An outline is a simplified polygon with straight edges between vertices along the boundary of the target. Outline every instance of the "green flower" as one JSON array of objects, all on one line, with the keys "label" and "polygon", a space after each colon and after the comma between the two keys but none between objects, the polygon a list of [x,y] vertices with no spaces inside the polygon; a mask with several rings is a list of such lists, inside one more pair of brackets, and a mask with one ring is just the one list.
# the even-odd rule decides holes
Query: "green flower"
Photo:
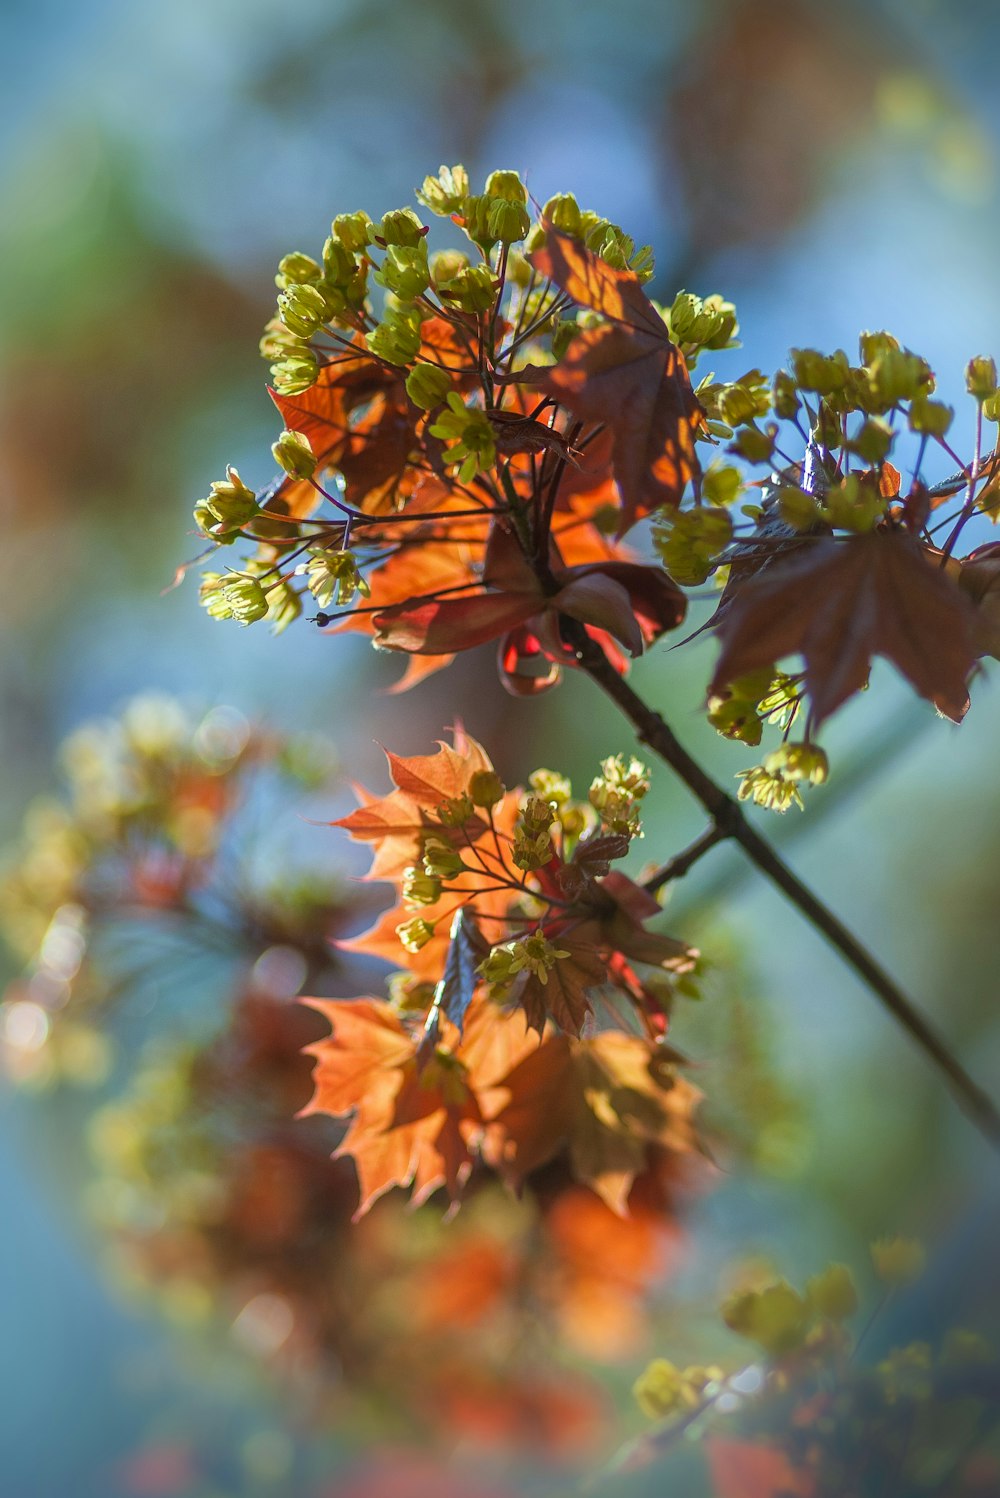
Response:
[{"label": "green flower", "polygon": [[449,465],[460,465],[458,476],[461,483],[468,483],[479,473],[491,468],[496,460],[496,448],[493,430],[486,415],[480,409],[467,407],[455,391],[447,395],[447,409],[430,429],[431,434],[445,442],[445,462]]}]

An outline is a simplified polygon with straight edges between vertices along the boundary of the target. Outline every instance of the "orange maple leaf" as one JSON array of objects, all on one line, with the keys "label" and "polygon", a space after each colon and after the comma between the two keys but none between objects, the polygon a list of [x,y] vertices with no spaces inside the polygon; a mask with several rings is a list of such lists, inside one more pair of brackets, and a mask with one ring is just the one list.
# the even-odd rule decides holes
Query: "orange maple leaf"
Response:
[{"label": "orange maple leaf", "polygon": [[453,1202],[458,1200],[471,1172],[484,1125],[484,1113],[493,1110],[505,1094],[497,1091],[506,1075],[533,1046],[525,1027],[485,1001],[471,1004],[462,1037],[446,1020],[444,1036],[429,1059],[418,1059],[419,1038],[410,1032],[388,1003],[372,999],[341,1001],[310,998],[303,1001],[323,1014],[331,1024],[332,1035],[306,1048],[316,1059],[313,1097],[300,1114],[352,1115],[350,1126],[335,1155],[353,1157],[359,1178],[360,1200],[356,1215],[361,1217],[378,1197],[394,1186],[412,1186],[412,1201],[417,1205],[443,1186]]},{"label": "orange maple leaf", "polygon": [[546,1035],[536,1050],[525,1055],[503,1080],[497,1096],[507,1095],[501,1106],[492,1113],[484,1144],[484,1156],[511,1184],[520,1185],[527,1175],[565,1150],[573,1178],[592,1189],[615,1213],[625,1216],[630,1189],[647,1164],[648,1152],[654,1148],[686,1155],[698,1149],[692,1114],[701,1094],[688,1081],[661,1067],[659,1047],[637,1036],[611,1031],[581,1040],[562,1034]]}]

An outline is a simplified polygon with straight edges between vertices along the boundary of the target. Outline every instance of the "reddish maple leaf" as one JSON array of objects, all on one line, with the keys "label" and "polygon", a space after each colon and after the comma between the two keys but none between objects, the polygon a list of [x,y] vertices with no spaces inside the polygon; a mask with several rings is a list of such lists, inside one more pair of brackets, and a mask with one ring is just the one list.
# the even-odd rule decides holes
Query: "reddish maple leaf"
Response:
[{"label": "reddish maple leaf", "polygon": [[700,470],[695,451],[695,435],[705,416],[693,392],[682,355],[670,339],[663,320],[645,294],[635,273],[611,267],[577,240],[548,226],[545,245],[528,257],[536,271],[550,279],[573,300],[602,314],[609,322],[577,333],[560,363],[535,375],[538,385],[583,421],[608,425],[613,433],[611,462],[622,500],[621,535],[642,515],[663,505],[677,506],[686,483]]},{"label": "reddish maple leaf", "polygon": [[794,558],[768,568],[742,584],[713,626],[723,646],[708,692],[718,693],[735,679],[794,654],[801,654],[805,664],[805,685],[811,699],[813,724],[817,725],[867,682],[873,657],[886,656],[919,693],[956,722],[962,718],[968,706],[967,680],[975,660],[974,614],[964,594],[905,529],[891,528],[848,538],[813,540]]},{"label": "reddish maple leaf", "polygon": [[[374,614],[375,643],[384,648],[429,655],[452,654],[498,638],[502,681],[516,696],[531,693],[553,683],[562,665],[576,666],[576,652],[564,642],[559,628],[560,615],[576,620],[622,644],[632,657],[642,653],[645,646],[682,621],[687,608],[684,594],[662,570],[624,561],[602,561],[567,568],[553,545],[549,571],[557,588],[547,590],[508,529],[498,524],[492,530],[482,580],[491,591],[461,598],[413,600]],[[547,664],[539,671],[532,662],[538,656]]]}]

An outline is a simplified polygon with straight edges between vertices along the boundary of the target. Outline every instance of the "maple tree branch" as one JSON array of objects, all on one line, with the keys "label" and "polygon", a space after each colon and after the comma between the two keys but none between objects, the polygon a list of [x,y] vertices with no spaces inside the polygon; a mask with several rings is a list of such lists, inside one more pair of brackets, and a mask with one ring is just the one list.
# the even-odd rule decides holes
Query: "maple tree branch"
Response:
[{"label": "maple tree branch", "polygon": [[[731,837],[751,860],[842,956],[948,1082],[958,1104],[993,1147],[1000,1150],[1000,1111],[989,1095],[978,1086],[933,1027],[867,949],[816,895],[799,879],[760,833],[750,824],[738,802],[721,788],[683,747],[663,718],[651,708],[615,670],[597,642],[575,621],[564,620],[563,629],[575,651],[580,666],[622,710],[639,733],[637,737],[669,765],[710,814],[717,834],[711,845]],[[698,857],[708,849],[704,846],[698,848]],[[706,844],[707,833],[697,843]]]}]

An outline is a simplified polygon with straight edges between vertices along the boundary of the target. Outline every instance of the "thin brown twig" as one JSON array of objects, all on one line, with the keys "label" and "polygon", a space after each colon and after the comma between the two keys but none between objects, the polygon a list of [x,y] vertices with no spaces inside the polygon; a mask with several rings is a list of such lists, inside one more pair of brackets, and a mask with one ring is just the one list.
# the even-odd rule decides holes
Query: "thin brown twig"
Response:
[{"label": "thin brown twig", "polygon": [[712,843],[732,837],[751,861],[770,880],[840,954],[947,1081],[956,1101],[987,1141],[1000,1150],[1000,1111],[989,1095],[978,1086],[942,1038],[870,952],[815,894],[800,880],[765,839],[748,821],[739,803],[722,789],[682,746],[664,719],[645,703],[613,667],[597,642],[576,621],[566,621],[564,629],[575,649],[580,666],[622,710],[639,733],[637,737],[669,765],[710,814],[719,836]]}]

